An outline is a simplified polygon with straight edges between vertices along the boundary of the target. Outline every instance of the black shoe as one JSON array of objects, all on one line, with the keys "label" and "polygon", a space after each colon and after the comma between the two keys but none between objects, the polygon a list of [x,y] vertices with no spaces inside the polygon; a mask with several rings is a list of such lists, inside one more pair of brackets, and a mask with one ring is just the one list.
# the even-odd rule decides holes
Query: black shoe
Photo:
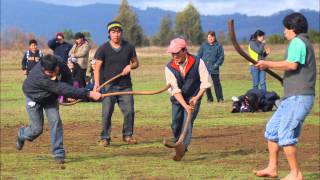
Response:
[{"label": "black shoe", "polygon": [[213,103],[213,100],[212,99],[208,99],[207,102],[208,103]]},{"label": "black shoe", "polygon": [[65,161],[64,157],[54,157],[55,163],[60,164],[64,164],[65,162]]},{"label": "black shoe", "polygon": [[19,137],[19,132],[16,138],[16,149],[18,150],[22,150],[22,149],[24,145],[24,140],[21,140]]}]

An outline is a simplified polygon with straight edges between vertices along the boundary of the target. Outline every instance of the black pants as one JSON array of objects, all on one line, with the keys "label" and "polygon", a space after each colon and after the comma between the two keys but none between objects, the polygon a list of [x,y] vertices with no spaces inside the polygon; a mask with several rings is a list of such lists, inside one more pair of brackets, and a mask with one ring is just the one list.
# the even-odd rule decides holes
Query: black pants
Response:
[{"label": "black pants", "polygon": [[[211,74],[212,80],[213,80],[214,88],[216,96],[218,102],[223,101],[224,101],[222,89],[222,86],[221,86],[219,74]],[[211,90],[209,87],[206,91],[207,99],[209,101],[213,101],[213,97],[211,91]]]},{"label": "black pants", "polygon": [[80,68],[81,74],[81,79],[79,83],[81,88],[84,88],[86,85],[85,78],[86,80],[86,70],[88,69],[84,69]]}]

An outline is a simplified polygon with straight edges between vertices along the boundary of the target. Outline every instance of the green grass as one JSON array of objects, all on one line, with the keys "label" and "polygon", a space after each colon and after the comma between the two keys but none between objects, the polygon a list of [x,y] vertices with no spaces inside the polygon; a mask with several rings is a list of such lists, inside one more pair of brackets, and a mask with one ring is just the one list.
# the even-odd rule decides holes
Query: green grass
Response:
[{"label": "green grass", "polygon": [[[113,142],[110,148],[97,147],[94,138],[98,141],[100,129],[96,129],[96,135],[86,136],[86,132],[81,132],[77,129],[69,130],[64,132],[67,157],[66,169],[61,169],[59,165],[54,164],[50,152],[49,139],[44,142],[43,138],[48,137],[48,132],[33,143],[28,143],[26,151],[17,152],[14,148],[14,137],[18,126],[22,124],[28,124],[28,118],[24,107],[25,99],[21,89],[21,85],[24,79],[19,66],[21,53],[17,51],[10,51],[1,53],[1,95],[0,99],[1,113],[1,129],[6,128],[6,133],[10,133],[13,137],[7,137],[1,130],[1,179],[257,179],[251,174],[251,170],[267,162],[267,152],[258,150],[253,147],[240,148],[235,145],[230,149],[209,149],[191,145],[190,150],[182,162],[176,163],[170,159],[172,151],[163,147],[162,142],[162,136],[149,141],[132,146],[125,145],[118,141]],[[222,127],[263,127],[273,112],[263,113],[253,113],[231,114],[231,97],[243,94],[251,87],[251,79],[248,64],[235,51],[227,50],[225,62],[221,70],[221,78],[225,102],[208,104],[204,96],[198,117],[195,122],[195,129],[199,131]],[[171,116],[171,109],[168,92],[152,96],[135,96],[135,128],[152,128],[146,133],[150,133],[155,137],[151,129],[170,130]],[[164,67],[169,58],[164,48],[146,49],[137,49],[141,66],[131,74],[135,90],[157,90],[165,86]],[[80,126],[101,124],[101,103],[81,103],[70,107],[60,107],[61,116],[65,126],[76,124]],[[304,170],[305,179],[319,179],[319,151],[315,151],[313,157],[307,161],[301,161],[301,167],[307,169],[312,166],[311,170]],[[310,114],[305,121],[305,125],[313,125],[319,127],[319,82],[317,82],[316,101]],[[281,85],[275,80],[268,76],[267,81],[268,90],[276,91],[279,95],[283,95]],[[113,126],[122,127],[122,114],[117,106],[113,116]],[[288,166],[283,156],[281,160],[280,177],[285,176],[288,171]],[[319,142],[311,144],[301,142],[298,147],[304,148],[319,147]],[[282,59],[283,50],[276,50],[270,59]],[[112,132],[116,136],[121,136],[121,132]],[[83,136],[78,139],[74,138],[77,133]],[[317,62],[319,71],[319,58],[317,52]],[[196,48],[191,48],[192,52],[196,52]],[[281,45],[278,49],[285,49]],[[73,149],[77,147],[81,149]]]}]

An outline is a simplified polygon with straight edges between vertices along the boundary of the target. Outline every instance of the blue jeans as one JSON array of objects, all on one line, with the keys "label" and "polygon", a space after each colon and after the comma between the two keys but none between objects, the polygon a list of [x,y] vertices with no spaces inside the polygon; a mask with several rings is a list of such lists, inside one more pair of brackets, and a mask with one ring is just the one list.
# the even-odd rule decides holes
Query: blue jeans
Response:
[{"label": "blue jeans", "polygon": [[[175,142],[178,141],[179,138],[182,131],[187,117],[187,113],[183,107],[179,104],[172,103],[172,122],[171,126],[173,133]],[[187,134],[183,143],[185,143],[184,144],[186,151],[190,143],[192,135],[192,130],[194,121],[196,118],[200,108],[201,100],[199,100],[199,101],[196,105],[192,114],[192,117]]]},{"label": "blue jeans", "polygon": [[266,92],[267,88],[266,87],[266,72],[258,69],[252,65],[251,64],[250,69],[252,77],[253,85],[253,89],[259,89],[259,84],[261,89],[261,90]]},{"label": "blue jeans", "polygon": [[[111,118],[114,111],[114,107],[115,103],[118,103],[120,109],[124,116],[124,120],[122,133],[124,137],[127,136],[132,136],[133,134],[134,122],[134,102],[133,95],[119,95],[121,96],[116,96],[106,97],[103,99],[102,106],[102,123],[101,140],[105,139],[109,140],[111,139],[110,134],[111,136]],[[123,88],[115,86],[110,86],[106,87],[105,92],[111,93],[112,92],[123,92],[132,91],[132,87]]]},{"label": "blue jeans", "polygon": [[301,128],[305,118],[308,114],[312,108],[314,101],[314,95],[300,95],[298,96],[291,96],[283,100],[278,107],[278,108],[269,121],[266,126],[265,137],[267,139],[274,142],[277,142],[279,146],[293,145],[297,143],[301,130]]},{"label": "blue jeans", "polygon": [[38,104],[31,100],[30,98],[26,97],[26,109],[30,119],[31,123],[26,127],[21,127],[18,133],[19,139],[24,140],[32,141],[42,134],[43,130],[44,119],[43,110],[45,111],[49,123],[50,131],[50,137],[52,149],[52,152],[55,157],[65,157],[65,151],[63,147],[63,130],[62,123],[59,112],[59,108],[58,101],[49,104],[43,105]]}]

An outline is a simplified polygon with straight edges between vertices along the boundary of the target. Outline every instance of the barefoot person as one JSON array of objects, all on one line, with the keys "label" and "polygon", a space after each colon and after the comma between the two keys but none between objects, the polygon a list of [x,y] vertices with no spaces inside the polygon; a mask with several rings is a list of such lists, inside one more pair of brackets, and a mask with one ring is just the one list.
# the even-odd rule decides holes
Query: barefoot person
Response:
[{"label": "barefoot person", "polygon": [[180,161],[184,155],[188,148],[192,135],[193,122],[195,120],[199,110],[202,96],[206,90],[212,86],[212,80],[209,73],[203,60],[188,53],[186,41],[183,39],[177,38],[172,40],[168,48],[167,52],[172,54],[172,59],[167,65],[165,69],[166,83],[172,87],[168,89],[171,95],[172,111],[172,123],[171,125],[175,141],[176,142],[178,140],[182,130],[183,125],[187,117],[187,113],[192,113],[192,117],[190,126],[184,142],[176,147],[176,154],[172,159],[176,161]]},{"label": "barefoot person", "polygon": [[288,180],[299,180],[304,178],[298,163],[297,156],[297,149],[296,145],[301,131],[302,125],[307,115],[312,108],[314,102],[315,94],[316,70],[316,66],[314,50],[307,35],[308,25],[306,18],[301,13],[292,13],[284,18],[283,22],[284,28],[284,35],[286,39],[290,41],[288,47],[286,56],[286,60],[274,62],[268,61],[259,61],[255,66],[260,69],[272,68],[284,70],[284,96],[280,105],[267,124],[265,132],[265,137],[268,141],[269,161],[267,168],[258,171],[254,171],[254,175],[261,177],[276,177],[278,174],[278,155],[281,147],[282,148],[287,159],[290,169],[290,173],[284,178]]},{"label": "barefoot person", "polygon": [[[16,141],[16,149],[21,151],[26,140],[32,141],[42,134],[44,121],[43,111],[45,112],[48,119],[50,130],[50,137],[52,148],[52,153],[57,164],[64,164],[65,152],[63,145],[63,134],[62,121],[59,112],[58,95],[74,98],[83,98],[90,97],[96,100],[100,99],[101,94],[97,92],[89,91],[84,88],[75,88],[64,82],[70,82],[71,76],[65,64],[61,61],[59,61],[57,56],[51,55],[46,55],[40,59],[40,63],[36,64],[30,72],[23,84],[23,91],[26,97],[26,109],[30,119],[31,123],[27,126],[19,129]],[[61,78],[61,82],[57,77]]]}]

